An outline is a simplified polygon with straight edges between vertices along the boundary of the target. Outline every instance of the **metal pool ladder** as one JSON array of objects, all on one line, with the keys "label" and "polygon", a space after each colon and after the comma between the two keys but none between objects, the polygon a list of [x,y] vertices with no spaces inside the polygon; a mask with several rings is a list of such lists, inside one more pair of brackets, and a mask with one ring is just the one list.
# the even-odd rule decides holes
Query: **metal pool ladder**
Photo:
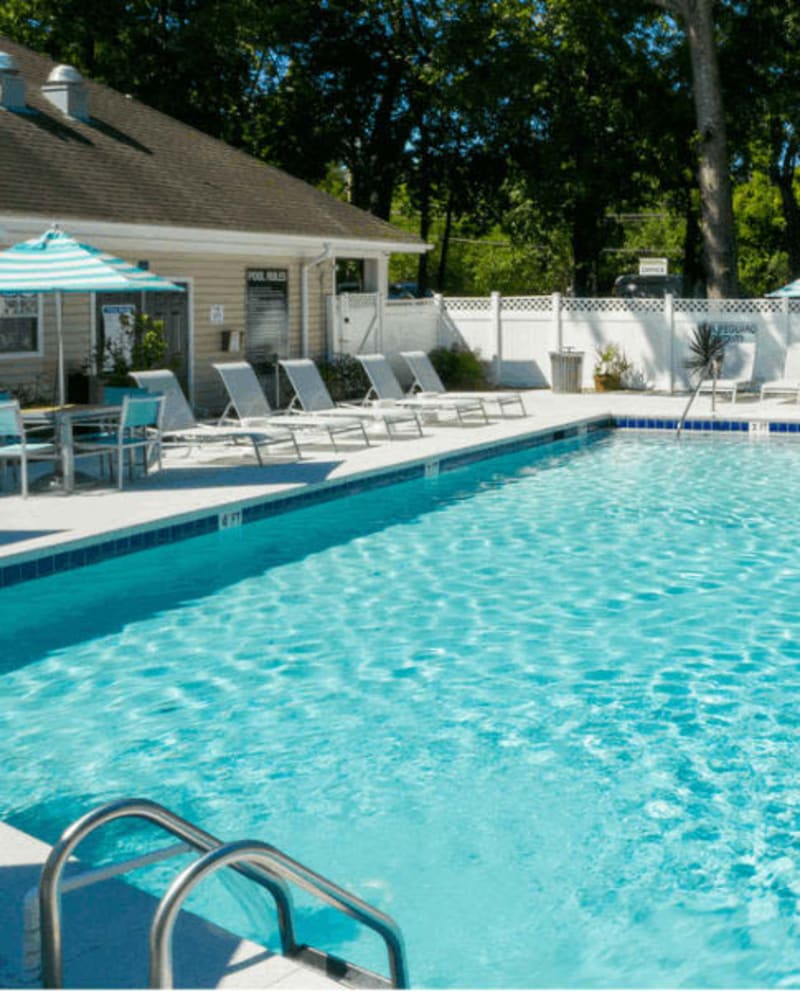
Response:
[{"label": "metal pool ladder", "polygon": [[[123,798],[92,810],[68,827],[51,851],[44,865],[38,891],[42,983],[45,988],[63,988],[63,965],[61,919],[62,870],[79,844],[92,832],[119,818],[140,818],[174,835],[181,843],[168,849],[141,856],[125,864],[74,878],[73,888],[191,850],[201,855],[174,879],[158,906],[150,928],[149,988],[172,989],[172,930],[183,902],[198,883],[218,869],[230,868],[267,890],[276,903],[282,954],[290,959],[324,973],[333,971],[337,980],[354,987],[406,989],[409,985],[403,941],[399,929],[392,919],[272,846],[254,839],[224,843],[156,802],[141,798]],[[291,895],[287,883],[294,883],[378,934],[387,947],[390,975],[388,979],[305,944],[299,944],[295,938]]]}]

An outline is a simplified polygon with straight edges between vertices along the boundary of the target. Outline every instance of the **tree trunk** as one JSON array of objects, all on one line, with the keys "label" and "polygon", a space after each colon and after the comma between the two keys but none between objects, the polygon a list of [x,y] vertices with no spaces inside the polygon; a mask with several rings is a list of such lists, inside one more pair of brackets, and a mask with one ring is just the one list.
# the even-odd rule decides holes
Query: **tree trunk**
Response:
[{"label": "tree trunk", "polygon": [[[431,216],[431,180],[429,166],[429,151],[427,130],[423,126],[420,130],[420,215],[419,234],[421,239],[427,244],[430,230]],[[417,277],[418,295],[424,295],[428,286],[428,251],[419,255]]]},{"label": "tree trunk", "polygon": [[791,276],[792,280],[800,275],[800,209],[794,188],[794,180],[798,151],[797,141],[785,141],[773,155],[773,162],[770,172],[771,178],[777,187],[780,194],[783,213],[786,226],[784,236]]},{"label": "tree trunk", "polygon": [[437,288],[439,292],[443,292],[446,287],[446,280],[447,260],[452,229],[453,203],[452,204],[452,193],[448,198],[446,209],[444,232],[442,236],[439,262],[437,276]]},{"label": "tree trunk", "polygon": [[598,291],[598,265],[603,242],[597,205],[580,199],[575,205],[573,209],[571,242],[574,262],[573,269],[573,292],[576,297],[595,296]]},{"label": "tree trunk", "polygon": [[715,40],[713,10],[715,0],[653,0],[657,5],[679,16],[683,22],[689,46],[697,129],[698,183],[701,202],[701,223],[707,279],[707,292],[710,298],[739,297],[735,234],[723,101]]},{"label": "tree trunk", "polygon": [[685,215],[685,231],[683,247],[683,271],[682,294],[683,298],[691,298],[695,296],[697,290],[705,284],[705,276],[701,260],[701,249],[702,237],[696,210],[692,202],[692,192],[687,190],[686,197],[687,201]]}]

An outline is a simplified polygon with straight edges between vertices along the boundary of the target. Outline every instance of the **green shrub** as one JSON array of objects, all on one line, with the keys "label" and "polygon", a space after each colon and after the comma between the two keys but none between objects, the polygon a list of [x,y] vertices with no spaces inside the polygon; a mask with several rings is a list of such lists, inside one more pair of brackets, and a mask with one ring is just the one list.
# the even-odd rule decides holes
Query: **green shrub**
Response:
[{"label": "green shrub", "polygon": [[370,389],[370,383],[362,366],[357,359],[349,355],[339,355],[328,361],[322,360],[317,362],[318,369],[334,401],[361,401],[366,397]]},{"label": "green shrub", "polygon": [[480,360],[476,353],[468,349],[463,349],[456,346],[450,348],[439,347],[429,353],[430,359],[439,376],[447,389],[484,389],[487,385],[487,380]]}]

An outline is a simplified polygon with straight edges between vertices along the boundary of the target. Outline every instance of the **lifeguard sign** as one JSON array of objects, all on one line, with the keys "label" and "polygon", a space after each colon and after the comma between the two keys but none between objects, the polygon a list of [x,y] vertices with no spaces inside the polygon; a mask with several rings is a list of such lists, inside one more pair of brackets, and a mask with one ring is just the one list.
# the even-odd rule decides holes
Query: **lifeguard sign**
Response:
[{"label": "lifeguard sign", "polygon": [[639,258],[639,275],[668,275],[668,258]]}]

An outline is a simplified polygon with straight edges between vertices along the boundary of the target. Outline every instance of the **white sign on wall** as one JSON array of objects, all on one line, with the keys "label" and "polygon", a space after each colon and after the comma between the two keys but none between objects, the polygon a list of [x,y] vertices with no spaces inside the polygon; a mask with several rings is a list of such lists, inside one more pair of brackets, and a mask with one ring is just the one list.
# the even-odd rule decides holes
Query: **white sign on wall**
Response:
[{"label": "white sign on wall", "polygon": [[120,349],[126,358],[130,361],[130,344],[126,334],[129,322],[132,326],[137,307],[133,304],[115,304],[101,306],[105,349],[104,356],[104,366],[107,371],[114,365],[109,348],[116,347]]},{"label": "white sign on wall", "polygon": [[214,304],[209,307],[209,322],[216,325],[222,324],[225,322],[224,317],[224,305],[220,304]]}]

